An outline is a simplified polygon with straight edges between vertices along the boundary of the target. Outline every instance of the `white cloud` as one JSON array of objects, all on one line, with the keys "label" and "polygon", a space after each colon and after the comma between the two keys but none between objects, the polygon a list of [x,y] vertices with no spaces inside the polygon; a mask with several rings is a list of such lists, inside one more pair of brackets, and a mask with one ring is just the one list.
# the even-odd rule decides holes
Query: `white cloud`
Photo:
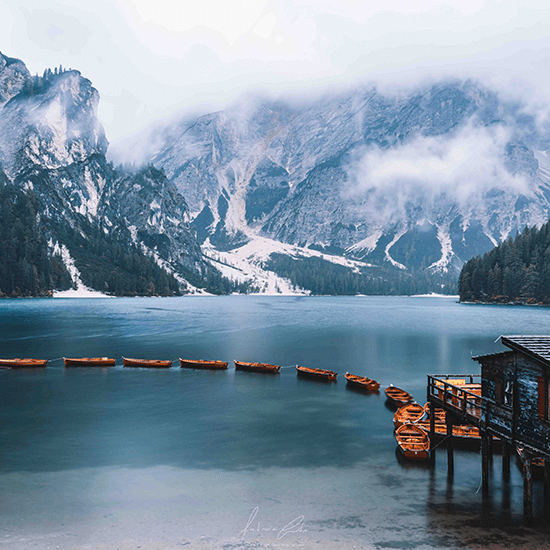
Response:
[{"label": "white cloud", "polygon": [[520,174],[513,175],[505,168],[505,148],[510,139],[510,132],[503,127],[477,127],[471,123],[451,137],[433,136],[418,136],[411,141],[388,149],[371,147],[364,151],[350,164],[349,173],[351,188],[346,191],[347,196],[353,196],[354,201],[362,201],[362,207],[374,221],[400,220],[410,216],[410,211],[421,206],[424,212],[444,203],[456,203],[463,208],[474,207],[483,195],[495,187],[518,194],[530,195],[528,180]]},{"label": "white cloud", "polygon": [[183,36],[195,33],[211,33],[222,36],[227,43],[232,45],[258,22],[268,0],[241,0],[237,2],[225,0],[204,0],[196,1],[182,0],[119,0],[119,3],[126,12],[136,29],[145,29],[149,27],[154,27],[166,34]]},{"label": "white cloud", "polygon": [[[258,88],[278,93],[346,85],[358,80],[415,86],[420,79],[447,76],[488,78],[502,89],[515,79],[529,82],[534,93],[545,97],[550,85],[550,74],[546,69],[550,61],[550,11],[546,0],[259,0],[115,0],[5,0],[0,5],[2,40],[0,48],[5,54],[23,59],[33,74],[58,65],[77,68],[101,91],[107,135],[112,142],[141,128],[163,115],[205,104],[225,105],[246,91]],[[131,90],[138,107],[127,108],[125,90]]]}]

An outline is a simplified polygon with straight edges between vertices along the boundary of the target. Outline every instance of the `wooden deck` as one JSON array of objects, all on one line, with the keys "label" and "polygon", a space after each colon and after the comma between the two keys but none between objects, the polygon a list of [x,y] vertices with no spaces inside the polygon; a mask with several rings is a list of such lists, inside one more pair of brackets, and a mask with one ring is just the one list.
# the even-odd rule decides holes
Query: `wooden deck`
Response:
[{"label": "wooden deck", "polygon": [[512,408],[507,406],[499,405],[492,400],[481,396],[481,375],[428,375],[427,397],[428,402],[450,414],[456,422],[469,424],[479,428],[481,432],[489,434],[502,440],[514,446],[520,446],[526,448],[534,455],[550,459],[550,450],[536,441],[522,437],[517,432],[514,421]]},{"label": "wooden deck", "polygon": [[462,421],[475,426],[480,427],[484,414],[487,409],[487,404],[481,396],[481,375],[428,375],[427,399],[437,407],[449,412]]}]

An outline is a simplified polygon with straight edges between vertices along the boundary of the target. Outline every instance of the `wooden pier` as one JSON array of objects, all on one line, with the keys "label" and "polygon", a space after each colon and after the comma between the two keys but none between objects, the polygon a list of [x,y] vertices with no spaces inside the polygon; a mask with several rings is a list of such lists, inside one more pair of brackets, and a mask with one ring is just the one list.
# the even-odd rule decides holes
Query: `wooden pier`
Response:
[{"label": "wooden pier", "polygon": [[479,428],[481,436],[482,473],[482,489],[485,496],[489,491],[489,471],[494,438],[499,438],[502,448],[502,466],[504,479],[510,478],[510,451],[518,452],[523,464],[524,508],[524,521],[529,524],[533,517],[533,460],[544,461],[545,500],[550,501],[550,336],[502,336],[500,341],[511,350],[472,358],[481,364],[481,375],[428,375],[427,396],[431,412],[430,435],[435,436],[435,411],[438,407],[446,412],[448,444],[447,448],[449,473],[454,467],[452,424],[468,424]]}]

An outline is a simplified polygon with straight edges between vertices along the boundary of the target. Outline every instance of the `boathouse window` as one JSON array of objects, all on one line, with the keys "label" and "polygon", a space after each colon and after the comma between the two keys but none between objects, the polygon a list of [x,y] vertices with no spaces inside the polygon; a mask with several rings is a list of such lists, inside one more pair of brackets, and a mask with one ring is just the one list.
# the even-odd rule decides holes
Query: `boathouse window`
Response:
[{"label": "boathouse window", "polygon": [[550,383],[548,378],[540,377],[538,379],[538,414],[539,418],[546,421],[550,420]]},{"label": "boathouse window", "polygon": [[512,407],[514,402],[514,382],[511,380],[497,380],[495,383],[495,402],[506,407]]},{"label": "boathouse window", "polygon": [[504,380],[500,379],[495,381],[495,402],[500,405],[511,407],[513,406],[513,400],[514,384],[512,380]]},{"label": "boathouse window", "polygon": [[503,405],[511,407],[513,406],[513,394],[514,386],[513,381],[505,381],[504,384],[503,398],[502,401]]}]

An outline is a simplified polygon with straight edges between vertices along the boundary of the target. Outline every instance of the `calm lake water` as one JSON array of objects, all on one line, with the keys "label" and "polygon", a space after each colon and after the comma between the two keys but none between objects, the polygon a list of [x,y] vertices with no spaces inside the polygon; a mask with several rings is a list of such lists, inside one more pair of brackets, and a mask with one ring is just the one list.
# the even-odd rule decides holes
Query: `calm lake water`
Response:
[{"label": "calm lake water", "polygon": [[[345,371],[376,378],[384,387],[392,383],[409,390],[420,403],[426,402],[426,374],[479,373],[479,367],[470,356],[504,350],[495,340],[502,334],[550,334],[550,311],[546,308],[461,305],[447,298],[356,297],[233,297],[0,300],[0,352],[3,357],[35,357],[53,359],[47,369],[30,371],[0,370],[0,548],[310,548],[550,548],[550,516],[543,506],[543,487],[535,483],[535,525],[527,530],[522,524],[522,487],[519,469],[514,465],[509,483],[502,480],[500,454],[494,456],[490,498],[484,502],[480,491],[481,461],[478,448],[456,452],[454,477],[447,477],[446,450],[438,449],[435,465],[408,464],[398,459],[393,432],[393,411],[386,407],[384,394],[365,395],[346,388]],[[229,371],[216,372],[181,369],[157,370],[121,368],[121,356],[164,359],[197,358],[270,362],[285,366],[279,376]],[[116,368],[63,368],[61,356],[116,356]],[[332,369],[339,373],[338,383],[329,384],[297,378],[295,364]]]}]

